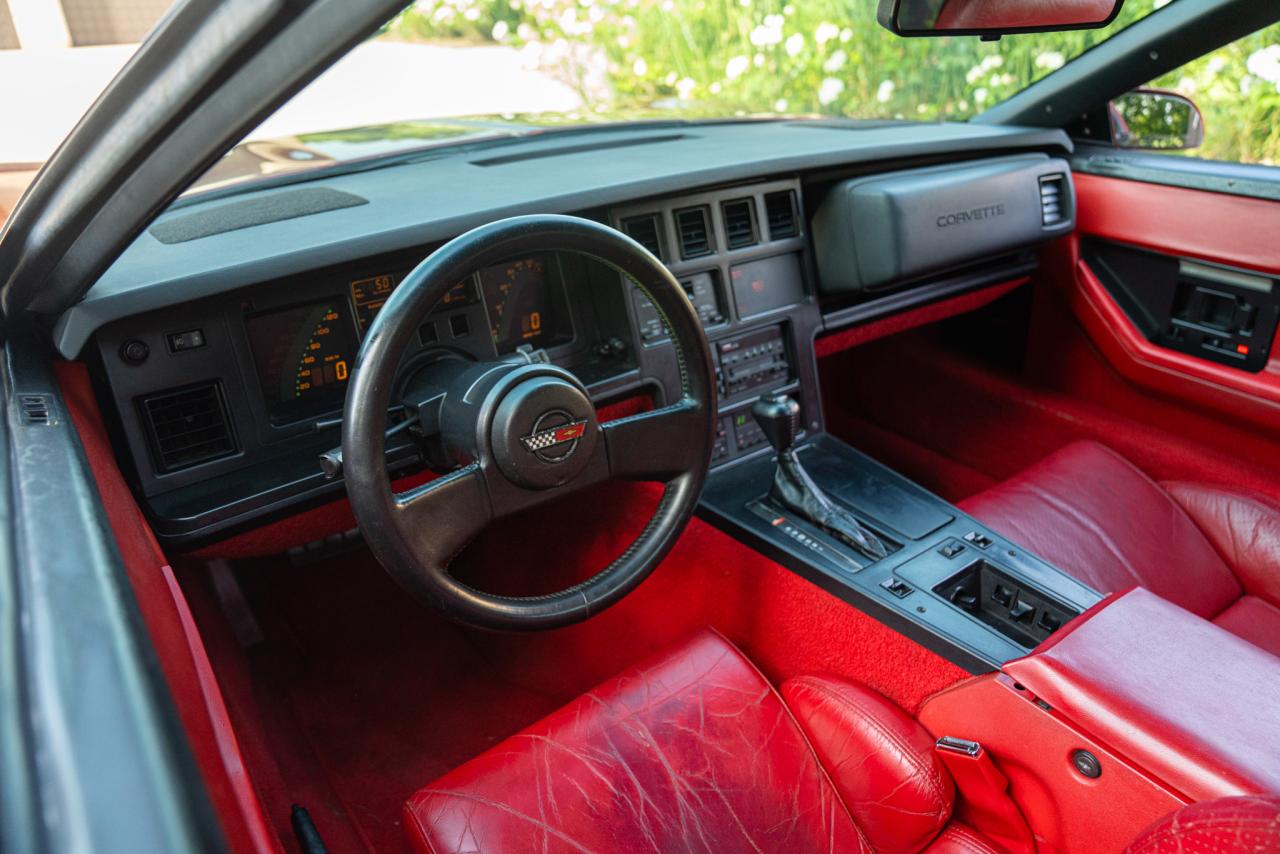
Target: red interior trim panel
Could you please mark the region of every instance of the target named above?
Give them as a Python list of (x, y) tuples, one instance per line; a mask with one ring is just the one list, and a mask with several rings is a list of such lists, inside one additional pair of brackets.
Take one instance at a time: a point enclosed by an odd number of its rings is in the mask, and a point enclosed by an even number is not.
[[(1079, 235), (1136, 246), (1182, 258), (1191, 258), (1274, 274), (1280, 273), (1280, 203), (1087, 175), (1076, 175), (1079, 204)], [(1261, 371), (1254, 373), (1186, 354), (1153, 343), (1136, 326), (1080, 254), (1078, 239), (1068, 241), (1068, 261), (1074, 270), (1069, 297), (1074, 312), (1101, 353), (1121, 376), (1143, 388), (1270, 429), (1280, 431), (1280, 334), (1268, 343), (1270, 354)]]

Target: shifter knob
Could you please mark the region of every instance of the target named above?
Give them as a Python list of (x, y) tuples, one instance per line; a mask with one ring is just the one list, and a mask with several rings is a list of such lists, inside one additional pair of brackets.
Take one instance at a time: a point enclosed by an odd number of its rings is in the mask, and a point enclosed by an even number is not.
[(762, 395), (752, 407), (752, 414), (770, 443), (778, 453), (783, 453), (793, 447), (800, 432), (800, 405), (786, 394), (777, 393)]

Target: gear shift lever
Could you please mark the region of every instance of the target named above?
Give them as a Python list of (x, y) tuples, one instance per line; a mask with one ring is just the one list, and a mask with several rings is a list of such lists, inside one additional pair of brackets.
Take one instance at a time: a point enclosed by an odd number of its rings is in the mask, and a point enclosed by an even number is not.
[(888, 555), (887, 549), (881, 540), (857, 521), (851, 514), (836, 505), (821, 491), (795, 455), (794, 446), (800, 431), (800, 406), (786, 394), (769, 394), (761, 397), (752, 407), (752, 413), (766, 437), (777, 452), (777, 467), (769, 495), (775, 502), (830, 532), (864, 555), (876, 560)]

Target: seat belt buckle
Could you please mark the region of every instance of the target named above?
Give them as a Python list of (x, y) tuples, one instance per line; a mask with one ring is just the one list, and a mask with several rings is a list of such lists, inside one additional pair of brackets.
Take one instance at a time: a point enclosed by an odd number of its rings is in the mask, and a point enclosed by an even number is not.
[(1009, 793), (1009, 780), (995, 764), (990, 755), (979, 742), (950, 736), (943, 736), (935, 743), (935, 752), (954, 780), (958, 794), (958, 808), (961, 818), (990, 839), (1012, 852), (1035, 852), (1033, 836), (1025, 818)]

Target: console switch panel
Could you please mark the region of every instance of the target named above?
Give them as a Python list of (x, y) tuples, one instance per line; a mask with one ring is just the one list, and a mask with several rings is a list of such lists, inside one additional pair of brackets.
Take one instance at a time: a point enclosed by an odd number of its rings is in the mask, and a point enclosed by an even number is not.
[(1023, 647), (1032, 648), (1046, 639), (1061, 626), (1081, 612), (1053, 599), (985, 559), (978, 559), (934, 587), (933, 592), (1001, 633)]

